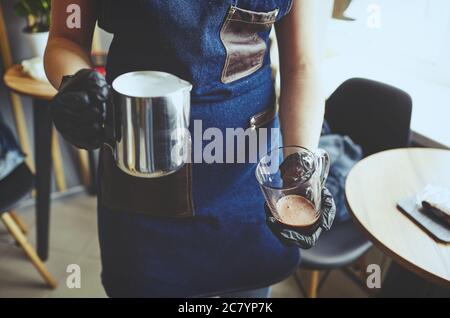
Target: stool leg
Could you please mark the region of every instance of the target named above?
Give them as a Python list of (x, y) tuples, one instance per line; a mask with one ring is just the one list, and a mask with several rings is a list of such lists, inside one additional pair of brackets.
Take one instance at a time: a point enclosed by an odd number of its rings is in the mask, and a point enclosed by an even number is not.
[(19, 216), (15, 211), (11, 210), (10, 212), (9, 210), (9, 214), (14, 221), (23, 233), (23, 234), (27, 234), (28, 232), (28, 227), (24, 221)]
[(320, 274), (320, 271), (314, 270), (316, 271), (312, 271), (310, 277), (310, 282), (308, 292), (308, 297), (311, 298), (317, 298), (317, 292)]
[(62, 156), (57, 131), (53, 126), (52, 138), (51, 143), (51, 152), (53, 165), (56, 184), (57, 187), (60, 192), (63, 192), (67, 190), (67, 187), (65, 177), (64, 169), (62, 160)]
[(36, 232), (37, 238), (36, 242), (38, 254), (43, 261), (48, 259), (49, 236), (50, 226), (50, 201), (52, 174), (51, 173), (51, 164), (52, 158), (51, 153), (52, 125), (49, 106), (48, 102), (43, 100), (33, 99), (34, 138), (36, 170), (35, 182), (36, 194)]
[(6, 227), (17, 242), (18, 242), (25, 252), (27, 256), (38, 271), (47, 284), (52, 288), (56, 288), (57, 284), (53, 277), (50, 274), (32, 246), (29, 243), (19, 227), (9, 213), (4, 213), (1, 218)]
[(81, 178), (83, 183), (86, 187), (89, 187), (91, 183), (91, 177), (89, 169), (89, 156), (87, 151), (79, 149), (78, 152), (79, 159), (80, 165)]

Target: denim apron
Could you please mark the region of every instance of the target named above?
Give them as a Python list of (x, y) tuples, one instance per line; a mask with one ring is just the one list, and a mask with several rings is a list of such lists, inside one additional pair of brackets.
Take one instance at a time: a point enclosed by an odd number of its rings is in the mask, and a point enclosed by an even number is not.
[[(102, 281), (108, 295), (114, 297), (186, 297), (209, 296), (269, 286), (289, 276), (298, 265), (299, 253), (297, 248), (283, 246), (265, 224), (264, 200), (255, 177), (255, 162), (230, 164), (212, 163), (193, 163), (191, 174), (193, 216), (178, 218), (134, 213), (125, 207), (117, 208), (107, 207), (102, 198), (109, 193), (133, 192), (146, 187), (121, 184), (112, 178), (103, 184), (100, 179), (98, 214), (99, 235), (102, 261)], [(218, 128), (226, 135), (226, 128), (248, 128), (250, 117), (276, 104), (268, 50), (270, 26), (289, 12), (293, 0), (139, 0), (104, 1), (99, 18), (100, 26), (114, 35), (107, 62), (107, 78), (109, 82), (121, 74), (137, 70), (154, 70), (172, 73), (192, 83), (190, 128), (193, 139), (197, 138), (193, 122), (201, 120), (202, 130), (212, 127)], [(262, 126), (269, 129), (279, 127), (277, 116)], [(111, 168), (100, 160), (100, 169), (106, 176)], [(202, 140), (199, 144), (194, 141), (194, 148), (207, 145), (210, 141)], [(153, 206), (152, 201), (158, 200), (149, 194), (149, 209)]]

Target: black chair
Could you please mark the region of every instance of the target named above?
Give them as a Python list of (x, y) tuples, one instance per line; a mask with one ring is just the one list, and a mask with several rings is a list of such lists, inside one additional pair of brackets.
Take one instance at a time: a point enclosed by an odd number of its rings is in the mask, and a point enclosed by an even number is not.
[[(332, 95), (327, 101), (325, 118), (328, 122), (333, 133), (350, 136), (355, 142), (361, 145), (365, 156), (388, 149), (408, 147), (410, 139), (410, 123), (412, 107), (412, 100), (408, 94), (392, 86), (366, 79), (354, 78), (343, 83)], [(364, 256), (373, 245), (351, 220), (336, 225), (328, 232), (323, 234), (315, 247), (309, 250), (302, 250), (302, 256), (301, 269), (311, 270), (309, 289), (307, 293), (309, 297), (315, 297), (332, 269), (342, 269), (353, 280), (361, 285), (362, 280), (346, 267), (359, 261), (359, 269), (364, 272), (366, 268)], [(306, 293), (300, 280), (296, 275), (297, 281), (303, 292)], [(326, 272), (319, 283), (320, 271)]]
[(24, 163), (19, 166), (11, 173), (7, 177), (0, 181), (0, 217), (5, 226), (17, 242), (48, 285), (52, 288), (56, 287), (56, 282), (46, 268), (44, 264), (26, 238), (27, 228), (25, 224), (14, 211), (13, 209), (19, 201), (26, 197), (32, 190), (34, 186), (34, 176), (25, 163)]

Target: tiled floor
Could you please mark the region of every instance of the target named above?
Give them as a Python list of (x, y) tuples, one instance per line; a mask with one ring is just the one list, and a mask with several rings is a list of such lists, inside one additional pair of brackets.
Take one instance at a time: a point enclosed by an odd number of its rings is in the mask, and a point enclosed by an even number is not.
[[(96, 212), (96, 199), (82, 195), (54, 202), (52, 206), (50, 248), (50, 258), (46, 266), (58, 281), (58, 288), (51, 290), (46, 288), (37, 272), (26, 258), (22, 250), (16, 246), (4, 227), (0, 223), (0, 297), (106, 297), (105, 293), (100, 282), (100, 275), (101, 267), (97, 235)], [(366, 297), (366, 295), (344, 275), (339, 271), (333, 271), (319, 294), (320, 297)], [(294, 278), (292, 277), (272, 287), (272, 297), (302, 297), (301, 293)], [(81, 289), (69, 289), (66, 284), (68, 276), (66, 269), (69, 264), (78, 264), (81, 269)], [(34, 215), (34, 208), (28, 208), (17, 211), (30, 227), (29, 240), (34, 244), (35, 240)], [(370, 258), (378, 261), (381, 255), (376, 249), (370, 252)], [(299, 275), (307, 284), (308, 273), (300, 270)]]

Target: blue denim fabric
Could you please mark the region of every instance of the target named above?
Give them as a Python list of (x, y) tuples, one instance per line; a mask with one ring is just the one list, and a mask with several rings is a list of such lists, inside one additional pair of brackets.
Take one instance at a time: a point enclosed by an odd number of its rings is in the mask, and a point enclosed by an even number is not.
[(2, 117), (0, 115), (0, 180), (4, 179), (7, 176), (17, 167), (24, 162), (24, 155), (21, 150), (13, 134), (9, 128), (4, 122)]
[(333, 134), (332, 133), (327, 123), (325, 121), (322, 131), (322, 135), (320, 139), (320, 147), (324, 149), (329, 153), (331, 161), (330, 171), (326, 183), (326, 185), (332, 194), (336, 204), (336, 221), (341, 222), (349, 219), (350, 216), (346, 206), (345, 191), (345, 180), (351, 169), (363, 156), (361, 147), (353, 142), (350, 137)]
[[(265, 67), (252, 75), (229, 84), (224, 84), (220, 82), (221, 73), (225, 63), (226, 51), (220, 37), (220, 32), (229, 8), (233, 3), (243, 9), (266, 12), (279, 8), (277, 19), (281, 19), (291, 7), (292, 0), (195, 0), (178, 0), (174, 1), (156, 0), (131, 1), (127, 0), (111, 0), (106, 3), (108, 16), (101, 20), (106, 20), (103, 24), (115, 34), (110, 50), (107, 67), (108, 71), (107, 76), (110, 81), (122, 73), (131, 71), (148, 69), (172, 73), (190, 82), (194, 85), (192, 93), (192, 101), (198, 103), (205, 103), (226, 100), (235, 96), (249, 92), (259, 86), (266, 76), (269, 68), (269, 50), (267, 49), (264, 63)], [(268, 47), (269, 32), (264, 32), (259, 34), (266, 42)]]
[[(151, 217), (123, 212), (112, 212), (99, 205), (98, 210), (99, 235), (103, 268), (102, 281), (108, 295), (114, 297), (189, 297), (220, 294), (269, 286), (287, 277), (298, 266), (299, 252), (297, 248), (284, 246), (270, 231), (265, 223), (264, 200), (254, 175), (256, 163), (236, 164), (203, 164), (193, 164), (193, 197), (195, 217), (180, 219)], [(193, 134), (194, 120), (202, 120), (203, 131), (210, 127), (218, 128), (225, 134), (225, 128), (249, 128), (249, 117), (275, 104), (275, 97), (268, 50), (262, 67), (253, 74), (229, 84), (223, 84), (220, 80), (226, 57), (226, 51), (220, 39), (220, 31), (229, 7), (237, 1), (181, 0), (152, 0), (132, 1), (115, 0), (106, 2), (108, 7), (103, 12), (101, 26), (116, 33), (108, 56), (107, 77), (109, 82), (122, 73), (138, 70), (155, 70), (169, 72), (189, 81), (194, 85), (191, 102), (191, 118), (190, 129)], [(290, 8), (292, 0), (239, 0), (237, 6), (244, 9), (268, 12), (280, 8), (278, 19), (285, 15)], [(264, 128), (270, 128), (279, 126), (278, 117)], [(259, 35), (268, 42), (269, 32)]]

